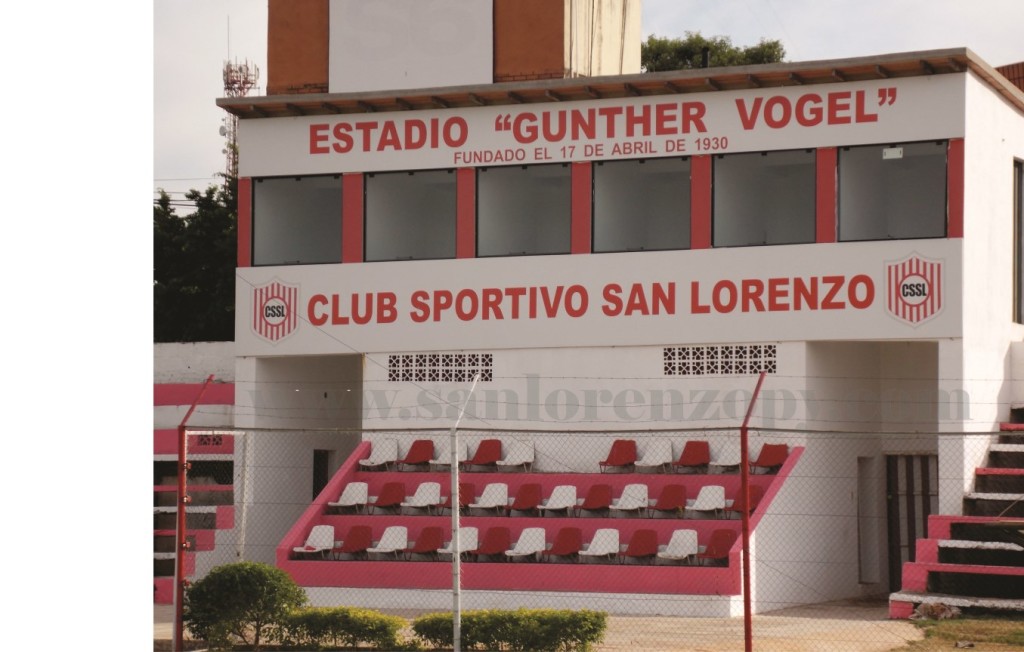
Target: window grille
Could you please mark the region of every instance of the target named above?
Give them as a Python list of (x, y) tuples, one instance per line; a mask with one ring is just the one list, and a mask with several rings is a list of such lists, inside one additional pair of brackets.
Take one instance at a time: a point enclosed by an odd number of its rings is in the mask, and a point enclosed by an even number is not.
[(758, 374), (762, 372), (774, 374), (777, 368), (777, 344), (752, 344), (750, 345), (720, 345), (665, 347), (663, 351), (664, 373), (667, 376), (743, 375)]
[(483, 383), (493, 380), (493, 353), (416, 353), (414, 354), (389, 354), (388, 359), (388, 380), (392, 382), (470, 382), (478, 372)]

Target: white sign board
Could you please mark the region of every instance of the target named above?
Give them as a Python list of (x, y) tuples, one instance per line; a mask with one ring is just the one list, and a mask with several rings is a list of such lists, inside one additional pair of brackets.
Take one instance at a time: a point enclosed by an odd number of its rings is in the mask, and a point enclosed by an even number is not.
[(236, 284), (236, 348), (239, 355), (267, 355), (719, 343), (818, 340), (925, 339), (962, 337), (961, 240), (931, 240), (774, 246), (731, 249), (350, 264), (240, 268)]
[(912, 78), (735, 91), (451, 109), (241, 120), (240, 125), (240, 176), (249, 177), (424, 169), (712, 154), (958, 138), (964, 136), (965, 73)]

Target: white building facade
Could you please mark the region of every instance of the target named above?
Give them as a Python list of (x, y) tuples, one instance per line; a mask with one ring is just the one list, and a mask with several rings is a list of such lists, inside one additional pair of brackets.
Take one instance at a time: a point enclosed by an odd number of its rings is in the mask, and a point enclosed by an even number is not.
[[(271, 562), (282, 538), (307, 508), (314, 451), (329, 451), (331, 470), (338, 469), (359, 442), (397, 437), (403, 449), (430, 429), (442, 436), (469, 399), (462, 427), (470, 442), (495, 434), (533, 440), (536, 473), (593, 473), (616, 437), (710, 439), (714, 455), (728, 455), (760, 371), (768, 374), (754, 411), (752, 442), (783, 442), (804, 453), (757, 528), (755, 542), (756, 609), (888, 592), (931, 513), (959, 514), (996, 432), (1022, 402), (1017, 349), (1024, 334), (1021, 182), (1024, 177), (1024, 94), (967, 49), (954, 49), (842, 60), (601, 77), (226, 99), (218, 104), (239, 116), (240, 232), (236, 309), (235, 428), (253, 431), (246, 448), (248, 557)], [(887, 497), (900, 487), (909, 491), (894, 525)]]

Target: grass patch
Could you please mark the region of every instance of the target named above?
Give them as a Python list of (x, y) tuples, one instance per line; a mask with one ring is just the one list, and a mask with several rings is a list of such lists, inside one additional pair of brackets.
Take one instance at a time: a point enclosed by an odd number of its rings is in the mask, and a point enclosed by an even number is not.
[(959, 641), (968, 641), (975, 644), (975, 650), (1017, 650), (1024, 649), (1024, 617), (1013, 617), (978, 616), (943, 620), (916, 620), (912, 622), (924, 631), (926, 639), (909, 644), (905, 649), (917, 651), (932, 650), (949, 650)]

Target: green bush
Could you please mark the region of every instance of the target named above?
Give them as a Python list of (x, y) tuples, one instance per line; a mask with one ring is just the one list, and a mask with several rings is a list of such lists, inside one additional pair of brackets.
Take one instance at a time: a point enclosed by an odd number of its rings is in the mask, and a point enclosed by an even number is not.
[[(499, 610), (487, 610), (469, 611), (462, 614), (461, 643), (467, 649), (568, 652), (584, 652), (603, 639), (607, 623), (607, 614), (603, 612), (535, 609), (520, 609), (515, 611)], [(418, 617), (412, 622), (412, 628), (418, 638), (436, 648), (451, 648), (453, 644), (452, 613), (434, 613)]]
[(283, 618), (278, 628), (274, 630), (274, 637), (286, 646), (299, 646), (303, 649), (318, 649), (328, 646), (340, 646), (355, 647), (366, 643), (376, 648), (392, 650), (402, 646), (398, 633), (407, 623), (400, 617), (386, 615), (372, 610), (347, 607), (308, 607), (295, 610)]
[(305, 593), (286, 572), (271, 565), (253, 562), (237, 562), (216, 567), (205, 577), (194, 583), (186, 592), (184, 607), (184, 622), (194, 637), (205, 640), (215, 648), (230, 648), (237, 640), (258, 650), (265, 633), (278, 626), (290, 611), (305, 604), (307, 599)]

